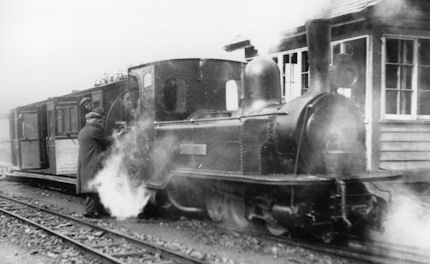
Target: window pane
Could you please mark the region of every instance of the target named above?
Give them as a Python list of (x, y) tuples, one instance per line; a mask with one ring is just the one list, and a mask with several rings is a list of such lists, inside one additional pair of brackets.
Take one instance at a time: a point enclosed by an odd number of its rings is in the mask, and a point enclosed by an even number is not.
[(177, 95), (176, 107), (175, 112), (177, 113), (182, 113), (186, 112), (186, 89), (186, 83), (184, 80), (178, 79), (176, 81), (178, 93), (177, 91)]
[(387, 62), (395, 63), (398, 62), (398, 50), (399, 40), (393, 39), (387, 39), (386, 42), (386, 58)]
[(401, 89), (411, 90), (412, 88), (412, 66), (402, 66), (401, 69)]
[(177, 92), (176, 79), (168, 79), (165, 84), (164, 91), (164, 97), (165, 109), (168, 111), (173, 111), (176, 107), (177, 96)]
[(338, 45), (334, 45), (333, 48), (333, 55), (335, 55), (332, 57), (336, 57), (335, 56), (336, 55), (340, 53), (340, 44), (336, 44)]
[(418, 89), (421, 90), (430, 90), (430, 67), (420, 67), (419, 80), (419, 85)]
[(62, 133), (64, 131), (63, 128), (63, 111), (62, 109), (58, 109), (56, 114), (57, 116), (57, 124), (56, 122), (57, 128), (57, 133)]
[(283, 54), (283, 74), (287, 73), (286, 72), (286, 65), (289, 64), (290, 60), (289, 59), (289, 54), (285, 54), (284, 56)]
[(309, 88), (309, 74), (305, 73), (306, 74), (302, 74), (302, 89), (305, 89)]
[(297, 64), (297, 53), (293, 53), (291, 56), (291, 63), (293, 64)]
[(419, 56), (420, 64), (423, 65), (430, 65), (430, 40), (421, 40), (420, 43), (420, 49)]
[(386, 65), (386, 87), (389, 88), (397, 88), (398, 77), (397, 74), (398, 70), (398, 66), (394, 65)]
[(413, 58), (413, 41), (411, 40), (401, 40), (401, 55), (400, 53), (401, 59), (401, 63), (403, 63), (412, 64)]
[(186, 110), (186, 82), (180, 79), (171, 78), (166, 80), (164, 88), (164, 99), (165, 109), (168, 111), (173, 111), (177, 113), (184, 113)]
[(398, 91), (394, 91), (388, 90), (386, 92), (386, 113), (389, 114), (397, 114), (397, 97)]
[(25, 138), (27, 137), (32, 139), (34, 138), (38, 138), (38, 118), (37, 113), (24, 113), (22, 116), (22, 137)]
[(144, 87), (148, 87), (152, 85), (152, 74), (148, 73), (147, 72), (144, 76), (143, 81), (144, 79)]
[(70, 113), (69, 108), (65, 108), (63, 111), (63, 124), (64, 132), (69, 132), (70, 130)]
[(78, 132), (78, 123), (77, 110), (77, 106), (75, 105), (76, 106), (71, 106), (71, 131), (74, 132)]
[(412, 91), (401, 91), (400, 94), (400, 114), (411, 114), (411, 99)]
[(419, 93), (418, 102), (418, 115), (430, 115), (430, 92), (426, 92), (421, 92)]
[(229, 111), (233, 111), (238, 109), (239, 107), (238, 85), (238, 84), (239, 83), (234, 80), (229, 80), (226, 84), (226, 109)]
[(285, 96), (286, 94), (286, 87), (287, 89), (286, 84), (286, 78), (284, 75), (282, 78), (283, 86), (282, 84), (283, 90), (282, 95)]
[(303, 52), (302, 53), (302, 72), (308, 72), (309, 70), (308, 54), (309, 53), (305, 51)]

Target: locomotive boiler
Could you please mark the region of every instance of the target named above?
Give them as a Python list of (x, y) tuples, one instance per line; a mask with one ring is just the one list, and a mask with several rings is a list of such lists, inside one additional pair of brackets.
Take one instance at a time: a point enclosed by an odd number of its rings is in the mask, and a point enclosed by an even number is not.
[(363, 118), (352, 101), (336, 93), (340, 72), (334, 78), (330, 71), (330, 26), (328, 20), (314, 20), (307, 25), (310, 78), (310, 89), (306, 94), (286, 103), (282, 103), (279, 70), (272, 60), (258, 57), (247, 65), (239, 62), (203, 59), (169, 60), (129, 68), (129, 76), (139, 94), (140, 118), (146, 124), (140, 128), (145, 137), (136, 144), (145, 148), (142, 159), (147, 161), (139, 173), (147, 187), (154, 192), (150, 202), (156, 206), (172, 206), (184, 212), (202, 212), (215, 222), (231, 222), (245, 228), (252, 222), (262, 222), (272, 234), (279, 235), (305, 231), (326, 242), (331, 242), (337, 233), (344, 232), (362, 234), (382, 227), (387, 200), (368, 187), (396, 176), (393, 172), (366, 172)]

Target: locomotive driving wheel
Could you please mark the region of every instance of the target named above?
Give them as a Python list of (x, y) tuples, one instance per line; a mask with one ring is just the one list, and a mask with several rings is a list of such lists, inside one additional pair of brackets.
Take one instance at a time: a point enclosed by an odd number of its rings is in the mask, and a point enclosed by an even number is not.
[(205, 204), (206, 202), (206, 207), (207, 213), (210, 219), (215, 222), (219, 223), (225, 221), (227, 217), (228, 213), (228, 204), (226, 199), (224, 196), (217, 194), (213, 194), (206, 198)]
[(271, 234), (274, 236), (279, 236), (286, 235), (286, 236), (290, 237), (290, 234), (288, 230), (284, 227), (277, 223), (273, 222), (269, 221), (271, 222), (266, 222), (266, 228), (269, 232)]
[(320, 232), (319, 235), (319, 239), (320, 237), (321, 241), (327, 244), (333, 243), (333, 242), (335, 239), (335, 233), (334, 228), (332, 224), (326, 226), (324, 226)]
[(249, 222), (246, 216), (246, 208), (244, 200), (245, 199), (241, 196), (232, 196), (234, 197), (229, 197), (228, 202), (229, 205), (230, 219), (234, 224), (242, 228), (248, 227), (249, 223)]
[(213, 194), (206, 198), (206, 207), (207, 213), (210, 219), (215, 222), (219, 223), (224, 222), (222, 223), (232, 224), (241, 228), (246, 228), (249, 224), (249, 222), (245, 215), (245, 205), (243, 197), (232, 195), (221, 194), (217, 193), (213, 193)]

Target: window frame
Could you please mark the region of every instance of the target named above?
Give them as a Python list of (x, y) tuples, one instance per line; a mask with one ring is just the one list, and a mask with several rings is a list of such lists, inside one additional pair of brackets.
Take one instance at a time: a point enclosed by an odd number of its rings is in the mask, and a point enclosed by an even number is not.
[[(79, 134), (78, 106), (77, 104), (73, 103), (72, 104), (68, 103), (59, 103), (54, 107), (55, 135), (57, 137), (64, 137), (75, 136)], [(59, 123), (61, 119), (61, 129), (63, 130), (59, 131)], [(64, 130), (68, 125), (68, 131)], [(73, 108), (75, 109), (75, 113), (73, 113)], [(67, 126), (64, 124), (68, 123)], [(72, 123), (75, 121), (75, 124)]]
[[(281, 89), (282, 102), (284, 103), (289, 101), (299, 96), (303, 95), (302, 79), (302, 75), (307, 74), (308, 78), (308, 84), (309, 82), (309, 68), (307, 72), (302, 72), (302, 62), (303, 52), (308, 52), (308, 48), (306, 47), (299, 48), (290, 50), (277, 53), (270, 54), (271, 58), (277, 63), (280, 73)], [(295, 73), (291, 74), (291, 70), (289, 74), (290, 75), (289, 80), (295, 77), (299, 77), (297, 79), (300, 83), (300, 87), (293, 87), (296, 89), (290, 89), (286, 86), (287, 72), (284, 72), (284, 55), (291, 55), (295, 53), (297, 53), (297, 68), (299, 76), (295, 76)], [(293, 81), (289, 83), (294, 83)]]
[[(163, 103), (164, 111), (166, 111), (166, 113), (173, 114), (183, 114), (187, 112), (188, 102), (189, 85), (186, 80), (183, 79), (178, 77), (169, 77), (164, 80), (163, 87)], [(171, 80), (174, 80), (175, 84), (174, 86), (175, 90), (175, 98), (174, 109), (169, 110), (167, 106), (168, 106), (168, 98), (166, 95), (168, 88), (167, 90), (167, 82)], [(169, 89), (172, 89), (171, 86)]]
[[(420, 36), (410, 36), (390, 34), (385, 34), (381, 39), (381, 98), (381, 108), (382, 118), (388, 120), (430, 120), (430, 115), (425, 115), (419, 114), (418, 98), (420, 90), (419, 87), (419, 72), (420, 68), (419, 55), (420, 40), (430, 40), (430, 37)], [(386, 55), (387, 39), (404, 40), (411, 40), (413, 44), (412, 53), (412, 61), (411, 94), (411, 105), (410, 114), (390, 114), (386, 113), (387, 94), (386, 79), (387, 74), (386, 71), (387, 60)]]

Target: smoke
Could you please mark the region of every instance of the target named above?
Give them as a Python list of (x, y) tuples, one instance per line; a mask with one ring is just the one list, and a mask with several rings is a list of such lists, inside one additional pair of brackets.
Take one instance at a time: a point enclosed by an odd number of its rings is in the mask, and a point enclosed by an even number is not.
[(374, 16), (381, 19), (382, 23), (388, 24), (392, 27), (401, 27), (405, 23), (403, 19), (394, 19), (399, 17), (406, 18), (411, 18), (418, 19), (423, 17), (423, 13), (416, 7), (409, 2), (402, 0), (385, 0), (378, 3), (375, 7), (375, 11)]
[(138, 126), (129, 128), (126, 132), (119, 133), (113, 134), (114, 142), (108, 155), (105, 159), (103, 168), (89, 185), (96, 188), (102, 203), (110, 212), (115, 217), (119, 219), (123, 219), (136, 216), (140, 213), (147, 203), (150, 197), (150, 193), (144, 186), (144, 179), (146, 175), (141, 175), (141, 173), (147, 173), (147, 170), (143, 169), (148, 167), (148, 160), (144, 154), (148, 152), (149, 146), (148, 136), (144, 133), (139, 133), (147, 131), (147, 123), (143, 122)]
[(3, 178), (17, 170), (19, 170), (19, 168), (14, 166), (8, 162), (4, 162), (0, 160), (0, 177), (4, 177)]
[(430, 247), (430, 201), (427, 197), (427, 202), (424, 196), (420, 196), (406, 190), (402, 190), (399, 193), (394, 195), (393, 200), (389, 209), (388, 218), (387, 222), (384, 224), (385, 230), (383, 234), (383, 239), (393, 243), (399, 244), (399, 243), (412, 246), (421, 247)]
[(165, 174), (166, 169), (169, 164), (176, 145), (176, 140), (172, 137), (167, 136), (153, 144), (152, 120), (146, 119), (138, 122), (136, 126), (133, 126), (121, 131), (115, 131), (113, 136), (114, 142), (104, 162), (103, 168), (89, 185), (96, 188), (102, 203), (110, 212), (113, 216), (121, 220), (127, 218), (136, 216), (141, 212), (148, 202), (152, 192), (145, 187), (145, 183), (149, 181), (156, 184), (161, 182)]
[[(286, 33), (292, 34), (295, 28), (305, 24), (308, 20), (313, 19), (330, 18), (330, 11), (333, 4), (333, 0), (319, 0), (297, 1), (271, 0), (266, 5), (277, 6), (276, 10), (270, 12), (264, 11), (264, 8), (254, 12), (248, 11), (254, 17), (258, 17), (258, 19), (252, 18), (247, 19), (246, 22), (248, 24), (249, 30), (244, 30), (247, 36), (251, 39), (251, 43), (255, 46), (259, 53), (261, 55), (269, 53), (278, 48), (281, 44)], [(244, 7), (248, 9), (253, 7)]]

